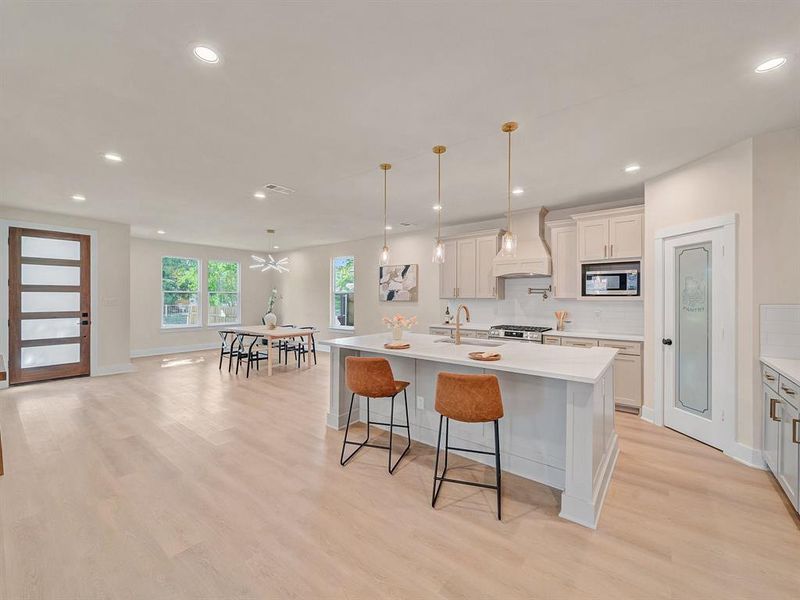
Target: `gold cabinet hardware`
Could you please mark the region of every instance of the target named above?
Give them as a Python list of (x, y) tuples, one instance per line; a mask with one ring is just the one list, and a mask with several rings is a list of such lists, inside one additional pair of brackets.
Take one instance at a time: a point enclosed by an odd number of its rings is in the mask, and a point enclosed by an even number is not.
[(783, 391), (787, 394), (794, 396), (795, 394), (794, 390), (790, 389), (785, 386), (781, 386)]
[(775, 410), (776, 405), (779, 400), (775, 398), (770, 398), (770, 400), (769, 417), (774, 421), (780, 422), (780, 419), (776, 417)]
[(607, 247), (608, 249), (607, 245), (604, 245), (604, 258), (608, 257), (607, 256)]
[(765, 373), (765, 378), (769, 381), (775, 381), (775, 377), (774, 377), (768, 373)]
[(793, 419), (792, 422), (792, 442), (796, 444), (800, 444), (800, 439), (798, 439), (798, 424), (800, 424), (800, 419)]
[(612, 258), (614, 254), (613, 253), (613, 244), (614, 243), (610, 244), (610, 256), (612, 256)]

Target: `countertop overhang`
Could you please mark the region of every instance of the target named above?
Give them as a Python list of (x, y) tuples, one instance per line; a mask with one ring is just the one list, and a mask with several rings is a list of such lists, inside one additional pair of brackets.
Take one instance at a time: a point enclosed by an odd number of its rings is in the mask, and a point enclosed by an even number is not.
[[(590, 384), (598, 382), (612, 364), (618, 350), (607, 347), (579, 348), (508, 341), (494, 347), (468, 344), (469, 340), (460, 345), (438, 341), (447, 338), (437, 335), (407, 333), (403, 339), (412, 345), (406, 350), (391, 350), (384, 348), (384, 344), (391, 341), (391, 335), (386, 333), (317, 341), (323, 345), (408, 358), (468, 366), (488, 370), (501, 371)], [(496, 351), (502, 355), (502, 360), (487, 362), (470, 359), (468, 354), (475, 351)]]

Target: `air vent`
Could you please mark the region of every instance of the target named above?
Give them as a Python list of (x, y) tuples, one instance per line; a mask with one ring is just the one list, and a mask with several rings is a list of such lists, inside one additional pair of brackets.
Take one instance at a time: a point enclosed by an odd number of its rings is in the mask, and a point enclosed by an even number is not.
[(264, 189), (274, 192), (282, 194), (287, 195), (294, 193), (295, 191), (294, 189), (284, 186), (276, 184), (269, 183), (264, 186)]

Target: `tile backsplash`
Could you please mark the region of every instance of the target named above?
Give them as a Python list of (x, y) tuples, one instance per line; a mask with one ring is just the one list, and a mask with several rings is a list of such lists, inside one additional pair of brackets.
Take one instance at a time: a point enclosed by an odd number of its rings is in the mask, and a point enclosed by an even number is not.
[(639, 300), (586, 300), (549, 298), (543, 301), (541, 295), (528, 295), (528, 288), (545, 288), (551, 284), (550, 278), (522, 278), (505, 280), (505, 300), (478, 299), (461, 301), (453, 300), (448, 302), (451, 314), (462, 301), (470, 308), (472, 322), (495, 324), (506, 323), (510, 324), (543, 325), (555, 327), (554, 311), (563, 310), (568, 311), (566, 330), (588, 332), (642, 335), (644, 330), (644, 319), (643, 302)]
[(760, 305), (760, 354), (767, 357), (800, 359), (800, 305)]

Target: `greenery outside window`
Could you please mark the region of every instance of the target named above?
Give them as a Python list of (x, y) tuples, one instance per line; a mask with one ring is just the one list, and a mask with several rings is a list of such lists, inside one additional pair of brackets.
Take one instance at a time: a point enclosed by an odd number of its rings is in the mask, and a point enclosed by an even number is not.
[(332, 258), (331, 328), (354, 329), (354, 303), (355, 283), (354, 256), (344, 256)]
[(173, 257), (162, 257), (162, 299), (161, 326), (166, 329), (202, 326), (201, 322), (199, 302), (200, 290), (200, 265), (199, 260), (191, 258)]
[(209, 260), (207, 264), (207, 290), (208, 294), (207, 317), (209, 326), (240, 324), (240, 266), (238, 262), (220, 261)]

